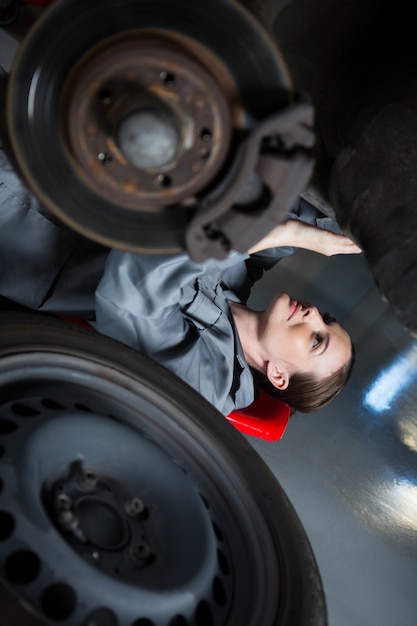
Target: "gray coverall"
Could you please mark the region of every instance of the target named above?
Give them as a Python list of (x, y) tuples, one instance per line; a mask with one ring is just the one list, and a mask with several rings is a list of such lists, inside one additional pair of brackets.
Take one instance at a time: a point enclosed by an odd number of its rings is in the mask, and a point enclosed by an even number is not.
[[(225, 415), (237, 408), (249, 405), (255, 399), (252, 373), (245, 359), (228, 301), (246, 303), (253, 283), (261, 277), (264, 271), (292, 252), (292, 248), (276, 248), (250, 256), (232, 252), (225, 261), (209, 260), (203, 263), (194, 263), (187, 254), (147, 255), (107, 249), (85, 239), (57, 223), (22, 184), (13, 171), (4, 153), (0, 148), (0, 295), (36, 310), (80, 316), (91, 321), (97, 330), (122, 342), (157, 361), (188, 383)], [(291, 213), (291, 217), (334, 230), (334, 221), (321, 215), (310, 205), (301, 200)]]

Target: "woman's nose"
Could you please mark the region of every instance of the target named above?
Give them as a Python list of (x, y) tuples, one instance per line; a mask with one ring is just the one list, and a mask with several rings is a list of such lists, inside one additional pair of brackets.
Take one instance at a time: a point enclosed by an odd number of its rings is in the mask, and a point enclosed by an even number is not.
[(316, 320), (319, 317), (321, 317), (317, 307), (310, 305), (309, 305), (304, 308), (303, 306), (303, 319), (306, 321), (312, 320)]

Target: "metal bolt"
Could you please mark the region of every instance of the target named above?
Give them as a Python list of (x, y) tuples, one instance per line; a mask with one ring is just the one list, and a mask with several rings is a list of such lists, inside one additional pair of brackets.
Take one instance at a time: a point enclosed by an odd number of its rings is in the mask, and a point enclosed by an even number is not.
[(136, 558), (142, 560), (146, 559), (150, 556), (151, 552), (150, 546), (143, 540), (140, 542), (135, 546), (134, 545), (133, 553)]
[(71, 525), (70, 529), (76, 539), (77, 539), (82, 543), (86, 544), (87, 542), (87, 538), (85, 534), (81, 528), (79, 526), (79, 521), (76, 517)]
[(85, 534), (79, 525), (79, 520), (72, 511), (68, 510), (62, 512), (59, 516), (59, 522), (63, 527), (66, 530), (72, 533), (74, 537), (82, 543), (87, 543), (87, 538)]
[(172, 86), (175, 81), (175, 77), (171, 72), (163, 71), (160, 73), (160, 77), (163, 82), (168, 86)]
[(211, 130), (207, 128), (203, 128), (201, 131), (200, 136), (203, 141), (206, 142), (210, 141), (212, 136)]
[(94, 489), (96, 487), (98, 479), (96, 475), (91, 471), (87, 470), (88, 471), (83, 472), (80, 478), (79, 482), (81, 487), (86, 490), (90, 491)]
[(98, 158), (104, 166), (108, 166), (111, 164), (112, 160), (112, 158), (110, 154), (105, 152), (101, 152), (98, 154)]
[(158, 181), (162, 187), (169, 187), (171, 184), (171, 179), (169, 176), (162, 174), (161, 173), (158, 177)]
[(99, 92), (99, 98), (103, 104), (107, 105), (110, 104), (112, 99), (110, 91), (106, 90), (108, 89), (104, 89)]
[(73, 523), (75, 519), (73, 512), (70, 510), (66, 510), (61, 512), (59, 516), (59, 520), (63, 526), (70, 528)]
[(144, 512), (145, 508), (145, 506), (143, 502), (140, 498), (136, 497), (135, 497), (130, 500), (130, 501), (126, 503), (125, 508), (126, 512), (132, 517), (135, 517), (139, 515)]
[(57, 512), (61, 512), (68, 511), (70, 510), (72, 506), (72, 502), (70, 498), (64, 493), (60, 493), (57, 497), (55, 503), (55, 508)]

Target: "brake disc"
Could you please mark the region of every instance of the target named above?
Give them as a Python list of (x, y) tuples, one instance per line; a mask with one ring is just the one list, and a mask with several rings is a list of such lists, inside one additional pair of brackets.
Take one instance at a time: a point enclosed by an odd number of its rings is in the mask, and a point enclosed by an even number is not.
[[(203, 0), (195, 4), (184, 0), (89, 0), (61, 0), (46, 11), (23, 41), (13, 65), (7, 89), (7, 130), (14, 161), (28, 186), (52, 214), (78, 232), (105, 245), (143, 252), (173, 251), (187, 248), (194, 258), (225, 255), (231, 247), (239, 248), (239, 239), (249, 236), (258, 240), (274, 221), (280, 221), (308, 179), (312, 165), (308, 150), (312, 143), (312, 107), (306, 105), (288, 125), (287, 109), (294, 105), (291, 82), (276, 42), (253, 15), (234, 0)], [(219, 218), (229, 213), (245, 221), (237, 229), (220, 224)], [(280, 140), (266, 146), (268, 165), (259, 164), (264, 140), (273, 137)], [(248, 190), (248, 178), (254, 178), (258, 191), (253, 198)], [(285, 124), (281, 122), (280, 112), (284, 112)]]

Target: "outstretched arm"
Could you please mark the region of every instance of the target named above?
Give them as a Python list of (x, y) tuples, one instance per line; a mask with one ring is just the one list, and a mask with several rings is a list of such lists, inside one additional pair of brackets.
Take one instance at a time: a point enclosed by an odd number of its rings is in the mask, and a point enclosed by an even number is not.
[(327, 230), (310, 225), (298, 220), (289, 219), (275, 227), (272, 231), (250, 249), (248, 253), (253, 254), (270, 248), (290, 246), (313, 251), (328, 256), (340, 254), (355, 254), (363, 252), (348, 236), (341, 234), (336, 234)]

